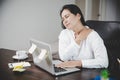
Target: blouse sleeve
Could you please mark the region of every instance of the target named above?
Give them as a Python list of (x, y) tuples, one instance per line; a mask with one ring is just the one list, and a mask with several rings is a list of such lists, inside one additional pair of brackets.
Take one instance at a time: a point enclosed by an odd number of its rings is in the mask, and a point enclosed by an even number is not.
[(72, 60), (72, 56), (76, 54), (77, 53), (78, 53), (80, 46), (77, 44), (76, 43), (74, 40), (72, 40), (70, 36), (72, 35), (68, 34), (70, 33), (64, 30), (60, 33), (59, 38), (59, 55), (60, 59), (64, 61), (68, 60)]
[(92, 51), (93, 51), (94, 58), (92, 59), (90, 59), (82, 60), (82, 67), (91, 68), (107, 68), (108, 66), (108, 57), (107, 53), (106, 48), (102, 39), (98, 34), (96, 31), (95, 34), (92, 35), (88, 37), (88, 38), (90, 42)]

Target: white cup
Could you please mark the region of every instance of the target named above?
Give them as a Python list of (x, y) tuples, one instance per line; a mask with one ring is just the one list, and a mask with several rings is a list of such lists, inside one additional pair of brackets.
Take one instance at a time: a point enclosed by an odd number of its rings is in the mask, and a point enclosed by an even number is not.
[(21, 50), (17, 51), (16, 52), (16, 56), (19, 58), (24, 58), (28, 56), (27, 53), (27, 51)]

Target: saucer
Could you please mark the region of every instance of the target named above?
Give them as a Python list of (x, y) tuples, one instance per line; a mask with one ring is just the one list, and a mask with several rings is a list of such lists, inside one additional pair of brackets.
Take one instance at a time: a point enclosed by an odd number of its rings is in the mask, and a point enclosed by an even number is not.
[(21, 56), (20, 56), (15, 55), (11, 58), (16, 59), (22, 60), (28, 58), (28, 56), (21, 57)]

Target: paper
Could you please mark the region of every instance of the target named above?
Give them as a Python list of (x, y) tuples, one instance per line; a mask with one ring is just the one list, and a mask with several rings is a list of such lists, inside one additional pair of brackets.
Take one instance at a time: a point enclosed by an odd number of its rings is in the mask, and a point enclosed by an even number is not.
[(14, 66), (13, 71), (15, 71), (22, 72), (26, 70), (26, 69), (23, 68), (23, 64), (18, 65)]
[(8, 67), (10, 68), (14, 68), (16, 66), (22, 65), (24, 67), (28, 67), (32, 65), (28, 62), (17, 62), (15, 63), (8, 63)]
[(39, 56), (38, 57), (41, 61), (43, 60), (47, 60), (46, 61), (49, 66), (51, 63), (51, 62), (48, 55), (48, 51), (45, 49), (41, 49), (41, 52)]
[(49, 58), (48, 51), (45, 49), (41, 49), (41, 52), (39, 56), (37, 57), (41, 60), (45, 60), (47, 63), (49, 67), (51, 63), (51, 60)]
[(51, 65), (51, 61), (49, 57), (48, 52), (47, 51), (46, 58), (47, 64), (50, 66)]
[(21, 68), (22, 69), (18, 68), (15, 68), (17, 69), (13, 69), (13, 71), (22, 72), (23, 72), (27, 69)]
[(32, 44), (32, 45), (28, 51), (28, 52), (32, 54), (35, 50), (37, 47), (35, 44)]
[(41, 49), (41, 52), (39, 56), (37, 57), (41, 60), (44, 60), (42, 59), (46, 58), (47, 50), (45, 49)]

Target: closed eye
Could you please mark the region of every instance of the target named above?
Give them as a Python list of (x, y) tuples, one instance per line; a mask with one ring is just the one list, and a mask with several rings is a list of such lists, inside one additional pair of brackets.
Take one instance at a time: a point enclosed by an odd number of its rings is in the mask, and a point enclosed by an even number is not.
[(65, 15), (63, 19), (62, 17), (62, 21), (63, 21), (69, 17), (69, 15)]

